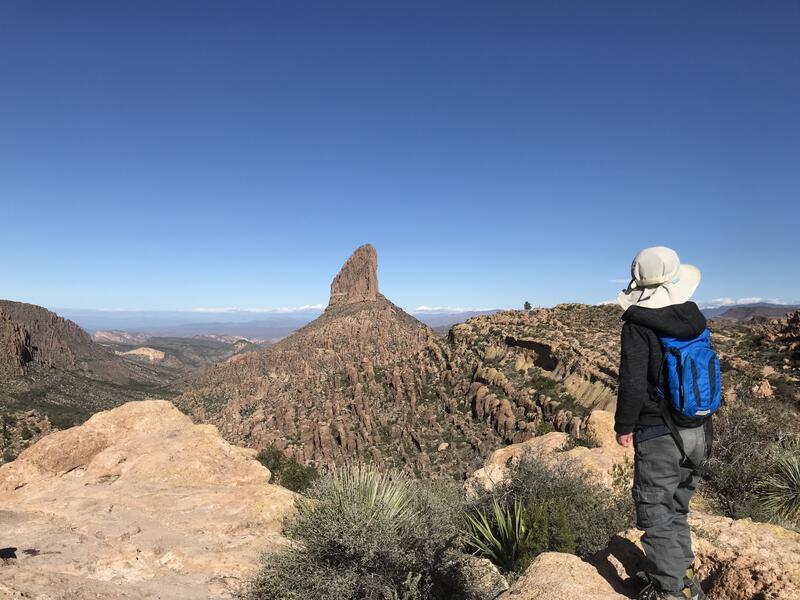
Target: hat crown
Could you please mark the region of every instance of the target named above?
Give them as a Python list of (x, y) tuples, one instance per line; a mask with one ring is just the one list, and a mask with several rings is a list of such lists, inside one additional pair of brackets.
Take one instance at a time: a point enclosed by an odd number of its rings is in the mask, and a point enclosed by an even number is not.
[(631, 266), (631, 277), (638, 287), (645, 287), (667, 283), (677, 276), (680, 265), (680, 260), (677, 253), (670, 248), (658, 246), (644, 249), (636, 255)]

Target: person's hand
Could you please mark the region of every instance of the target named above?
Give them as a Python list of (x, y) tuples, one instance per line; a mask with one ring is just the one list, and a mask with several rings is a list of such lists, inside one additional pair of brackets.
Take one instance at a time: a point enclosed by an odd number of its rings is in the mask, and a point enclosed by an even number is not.
[(633, 443), (633, 433), (629, 433), (627, 434), (617, 435), (616, 440), (619, 445), (626, 448), (631, 447)]

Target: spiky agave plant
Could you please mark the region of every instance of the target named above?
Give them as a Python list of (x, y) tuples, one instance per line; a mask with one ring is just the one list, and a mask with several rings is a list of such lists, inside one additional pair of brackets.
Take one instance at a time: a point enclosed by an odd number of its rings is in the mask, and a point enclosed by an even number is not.
[(771, 514), (785, 519), (796, 525), (800, 525), (800, 453), (794, 452), (780, 457), (774, 462), (770, 471), (758, 484), (756, 492), (763, 508)]
[(396, 471), (381, 471), (369, 466), (357, 466), (334, 470), (317, 489), (310, 492), (311, 502), (300, 504), (299, 509), (312, 509), (315, 505), (313, 500), (315, 495), (324, 495), (328, 502), (334, 501), (344, 511), (355, 506), (366, 510), (367, 514), (375, 516), (379, 511), (383, 517), (391, 519), (400, 528), (414, 519), (417, 513), (414, 501), (414, 483), (405, 475)]
[(517, 500), (511, 505), (503, 508), (495, 497), (490, 512), (479, 509), (472, 514), (466, 514), (466, 533), (465, 546), (474, 554), (487, 558), (505, 572), (511, 573), (520, 571), (545, 545), (541, 538), (547, 535), (547, 514), (545, 510), (535, 510), (536, 515), (531, 515), (524, 505)]

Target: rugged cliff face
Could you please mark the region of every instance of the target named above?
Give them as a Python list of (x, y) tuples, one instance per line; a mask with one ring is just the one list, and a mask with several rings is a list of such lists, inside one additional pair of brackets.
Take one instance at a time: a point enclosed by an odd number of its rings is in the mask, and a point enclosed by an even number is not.
[(0, 377), (11, 377), (49, 369), (59, 369), (76, 370), (87, 376), (123, 384), (131, 378), (131, 374), (124, 363), (92, 342), (90, 336), (75, 324), (41, 307), (18, 302), (0, 301)]
[(178, 402), (200, 420), (216, 423), (228, 440), (258, 448), (274, 443), (299, 460), (323, 465), (338, 464), (368, 459), (380, 465), (400, 467), (418, 473), (431, 473), (451, 476), (465, 473), (478, 465), (478, 459), (502, 441), (488, 425), (474, 420), (464, 396), (453, 391), (454, 380), (448, 375), (449, 363), (447, 344), (431, 330), (378, 293), (376, 252), (369, 244), (353, 252), (331, 285), (331, 302), (320, 318), (268, 349), (239, 356), (198, 374)]

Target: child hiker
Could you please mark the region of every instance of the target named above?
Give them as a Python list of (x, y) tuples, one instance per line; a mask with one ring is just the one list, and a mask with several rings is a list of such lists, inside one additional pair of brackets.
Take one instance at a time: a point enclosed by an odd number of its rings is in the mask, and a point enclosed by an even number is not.
[(691, 298), (700, 281), (700, 271), (695, 267), (681, 263), (675, 251), (665, 247), (651, 247), (638, 253), (631, 266), (631, 283), (617, 298), (624, 309), (618, 399), (615, 422), (618, 443), (625, 447), (635, 446), (633, 497), (636, 505), (637, 527), (644, 531), (641, 541), (651, 569), (644, 575), (648, 583), (639, 596), (641, 600), (682, 599), (700, 600), (706, 598), (693, 569), (694, 557), (687, 518), (691, 499), (699, 479), (698, 470), (710, 451), (711, 433), (711, 415), (721, 404), (721, 385), (718, 359), (712, 348), (705, 318)]

